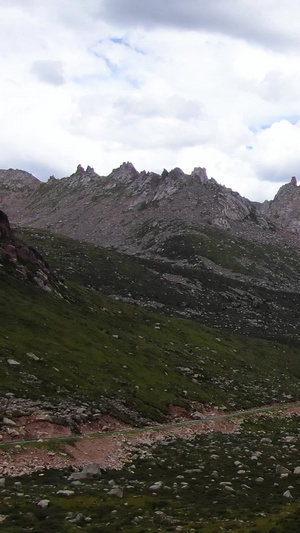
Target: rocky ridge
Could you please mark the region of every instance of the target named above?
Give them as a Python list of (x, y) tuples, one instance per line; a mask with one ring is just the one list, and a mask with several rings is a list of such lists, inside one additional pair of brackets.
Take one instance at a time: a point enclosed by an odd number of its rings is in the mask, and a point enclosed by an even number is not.
[(298, 245), (300, 237), (300, 191), (295, 178), (289, 183), (283, 186), (273, 200), (262, 203), (252, 202), (233, 191), (217, 183), (215, 179), (208, 179), (205, 168), (195, 168), (189, 176), (178, 168), (168, 171), (164, 170), (161, 175), (153, 172), (138, 172), (131, 163), (127, 162), (116, 169), (108, 176), (100, 176), (89, 165), (85, 170), (80, 164), (71, 176), (60, 179), (50, 177), (47, 183), (43, 183), (24, 171), (0, 170), (0, 204), (14, 223), (25, 226), (50, 229), (77, 239), (86, 240), (105, 247), (113, 247), (120, 251), (128, 253), (156, 253), (161, 243), (171, 235), (190, 230), (197, 231), (204, 225), (209, 224), (226, 230), (233, 235), (240, 236), (256, 242)]

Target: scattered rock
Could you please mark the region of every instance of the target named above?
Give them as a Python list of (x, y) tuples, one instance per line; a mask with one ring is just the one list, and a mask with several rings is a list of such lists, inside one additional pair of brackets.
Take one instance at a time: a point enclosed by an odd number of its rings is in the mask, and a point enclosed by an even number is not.
[(108, 495), (119, 498), (123, 498), (123, 490), (119, 487), (113, 487), (108, 493)]
[(161, 488), (163, 484), (160, 480), (159, 482), (157, 482), (150, 486), (149, 489), (151, 492), (155, 492)]
[(33, 353), (29, 352), (27, 354), (28, 357), (36, 361), (38, 361), (41, 359)]
[(44, 499), (38, 502), (38, 506), (39, 506), (43, 508), (47, 508), (49, 506), (50, 502), (50, 500)]
[(75, 493), (74, 491), (70, 490), (60, 490), (55, 494), (65, 497), (69, 497), (74, 495)]
[(102, 475), (100, 466), (98, 464), (94, 463), (90, 463), (83, 468), (81, 472), (75, 472), (70, 475), (68, 479), (69, 480), (80, 480), (92, 478), (97, 479), (99, 479)]
[(13, 359), (8, 359), (7, 362), (9, 365), (10, 366), (19, 366), (20, 364), (21, 363)]
[(2, 420), (2, 425), (11, 426), (16, 426), (16, 423), (12, 420), (8, 418), (4, 417)]
[(275, 470), (276, 474), (280, 475), (285, 474), (291, 474), (291, 471), (288, 469), (280, 465), (277, 465)]
[(261, 444), (270, 444), (272, 443), (272, 439), (264, 437), (264, 439), (263, 437), (260, 441)]

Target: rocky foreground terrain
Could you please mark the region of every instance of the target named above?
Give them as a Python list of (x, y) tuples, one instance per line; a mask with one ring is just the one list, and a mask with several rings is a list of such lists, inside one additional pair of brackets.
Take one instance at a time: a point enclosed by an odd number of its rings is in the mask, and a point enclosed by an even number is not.
[(281, 188), (272, 202), (253, 203), (207, 177), (204, 169), (195, 169), (189, 177), (179, 169), (159, 174), (139, 172), (128, 162), (105, 178), (81, 166), (69, 177), (43, 183), (24, 171), (0, 170), (0, 300), (3, 308), (0, 324), (0, 523), (5, 533), (56, 531), (175, 531), (212, 533), (221, 531), (282, 533), (299, 530), (300, 503), (299, 422), (300, 380), (299, 333), (299, 262), (300, 192), (295, 178)]

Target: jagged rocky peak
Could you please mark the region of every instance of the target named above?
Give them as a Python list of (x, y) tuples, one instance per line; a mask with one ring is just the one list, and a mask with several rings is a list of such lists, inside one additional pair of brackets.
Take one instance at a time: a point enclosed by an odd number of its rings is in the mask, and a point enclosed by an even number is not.
[(124, 183), (129, 182), (133, 179), (137, 178), (140, 174), (139, 173), (131, 162), (123, 162), (121, 166), (118, 168), (113, 170), (109, 176), (110, 179), (113, 179)]
[(202, 183), (208, 182), (208, 178), (207, 173), (205, 168), (197, 167), (195, 167), (192, 172), (191, 175), (193, 177), (197, 178)]
[(178, 180), (183, 178), (184, 176), (185, 178), (185, 173), (179, 167), (175, 167), (175, 168), (171, 170), (168, 174), (168, 178), (169, 177), (173, 179), (178, 179)]
[(78, 164), (76, 171), (72, 176), (93, 176), (91, 177), (99, 176), (94, 170), (94, 168), (89, 165), (88, 165), (85, 170), (81, 164)]
[(83, 175), (85, 171), (81, 164), (78, 164), (75, 174), (78, 175)]
[(291, 179), (291, 183), (295, 188), (297, 185), (297, 180), (295, 176), (294, 175)]
[(100, 177), (94, 170), (94, 168), (88, 165), (85, 170), (84, 167), (80, 164), (78, 164), (77, 168), (75, 172), (76, 173), (71, 174), (69, 178), (64, 178), (66, 181), (68, 186), (75, 187), (79, 185), (85, 185), (100, 178)]
[(300, 190), (297, 184), (297, 180), (295, 176), (293, 176), (290, 182), (281, 186), (276, 195), (274, 199), (274, 201), (275, 201), (284, 197), (288, 197), (286, 198), (291, 199), (295, 197), (295, 193), (300, 191), (298, 190)]
[(267, 201), (260, 205), (258, 209), (263, 214), (279, 229), (284, 231), (283, 235), (286, 243), (295, 243), (300, 238), (300, 188), (297, 184), (297, 180), (294, 175), (289, 182), (280, 187), (280, 188), (272, 201)]
[(287, 183), (280, 187), (280, 188), (272, 201), (263, 203), (263, 208), (268, 215), (269, 216), (274, 217), (280, 222), (287, 219), (287, 217), (299, 218), (300, 200), (300, 188), (297, 184), (297, 180), (296, 177), (292, 177), (289, 183)]

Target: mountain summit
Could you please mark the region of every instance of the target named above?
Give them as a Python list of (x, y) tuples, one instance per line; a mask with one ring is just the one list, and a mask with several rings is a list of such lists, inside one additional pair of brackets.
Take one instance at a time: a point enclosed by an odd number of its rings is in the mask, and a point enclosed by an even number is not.
[(46, 184), (26, 172), (12, 169), (0, 171), (0, 204), (14, 223), (26, 226), (45, 228), (82, 240), (87, 240), (106, 247), (113, 247), (125, 253), (156, 253), (165, 239), (172, 234), (184, 231), (199, 231), (202, 225), (209, 224), (226, 230), (235, 235), (259, 242), (298, 245), (300, 241), (300, 191), (295, 177), (287, 184), (281, 187), (274, 199), (263, 203), (253, 202), (243, 197), (238, 193), (217, 183), (215, 179), (207, 177), (206, 168), (196, 167), (189, 176), (178, 167), (168, 172), (165, 168), (161, 175), (153, 172), (138, 172), (131, 162), (126, 162), (106, 176), (101, 176), (89, 165), (85, 170), (80, 164), (74, 173), (67, 177), (56, 180), (52, 175)]

